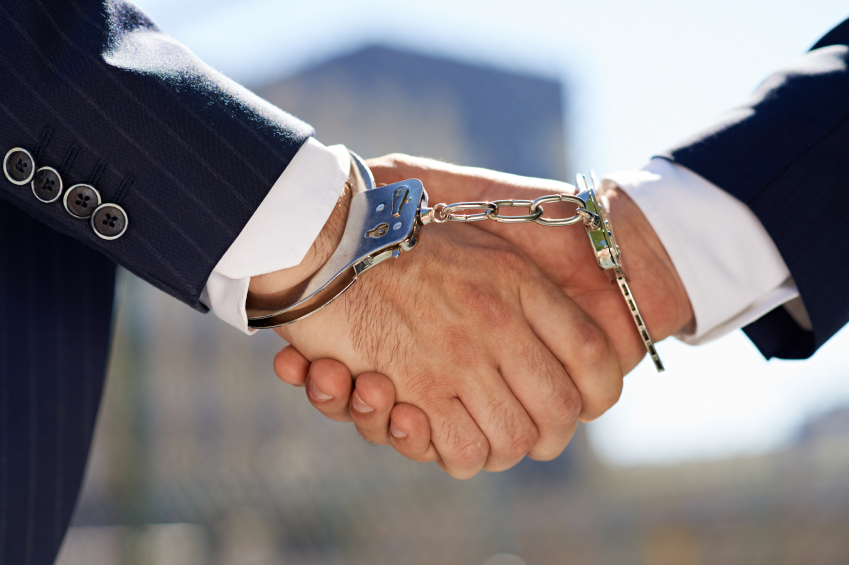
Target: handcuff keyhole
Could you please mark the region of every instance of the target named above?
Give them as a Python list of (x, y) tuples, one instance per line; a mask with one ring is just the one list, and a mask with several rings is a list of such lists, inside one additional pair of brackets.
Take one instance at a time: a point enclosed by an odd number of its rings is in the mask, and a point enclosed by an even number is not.
[(383, 236), (387, 233), (389, 229), (389, 225), (386, 223), (382, 223), (372, 229), (367, 231), (365, 235), (366, 238), (379, 238)]

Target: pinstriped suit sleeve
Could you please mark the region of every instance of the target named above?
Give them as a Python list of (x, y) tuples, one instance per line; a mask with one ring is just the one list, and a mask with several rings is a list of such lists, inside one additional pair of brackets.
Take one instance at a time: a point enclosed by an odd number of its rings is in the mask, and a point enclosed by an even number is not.
[[(97, 187), (106, 203), (119, 198), (128, 218), (128, 229), (121, 238), (107, 242), (97, 237), (88, 222), (73, 218), (58, 201), (49, 205), (36, 200), (28, 186), (16, 186), (2, 178), (1, 196), (43, 223), (94, 248), (156, 286), (199, 310), (206, 309), (198, 300), (210, 274), (305, 141), (314, 133), (308, 125), (271, 105), (211, 69), (162, 31), (131, 3), (118, 0), (34, 0), (16, 4), (0, 3), (0, 121), (0, 148), (24, 147), (32, 150), (46, 125), (54, 132), (39, 163), (58, 169), (72, 144), (80, 149), (64, 180), (65, 187), (87, 180), (100, 160), (107, 164)], [(134, 180), (123, 197), (116, 193), (129, 174)]]

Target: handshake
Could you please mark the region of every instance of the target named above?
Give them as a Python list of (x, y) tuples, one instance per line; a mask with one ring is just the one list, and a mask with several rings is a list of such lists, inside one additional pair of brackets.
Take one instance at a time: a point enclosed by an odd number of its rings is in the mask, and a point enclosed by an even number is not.
[[(621, 394), (623, 376), (637, 365), (647, 350), (618, 287), (598, 265), (582, 228), (551, 229), (533, 223), (513, 224), (481, 222), (470, 225), (451, 223), (425, 230), (415, 249), (372, 270), (336, 300), (312, 316), (274, 330), (289, 343), (274, 359), (275, 371), (284, 382), (306, 387), (309, 400), (325, 416), (338, 421), (353, 421), (363, 438), (374, 443), (388, 444), (407, 457), (420, 462), (436, 461), (451, 476), (467, 479), (481, 470), (498, 471), (510, 468), (526, 456), (539, 460), (553, 460), (566, 447), (580, 421), (592, 421), (613, 406)], [(693, 312), (681, 280), (650, 224), (627, 195), (613, 187), (608, 192), (610, 222), (615, 228), (634, 295), (639, 299), (643, 319), (657, 341), (675, 333), (692, 321)], [(432, 202), (528, 200), (573, 189), (564, 183), (528, 178), (394, 154), (368, 162), (377, 184), (389, 184), (412, 178), (422, 180)], [(344, 195), (310, 252), (298, 267), (252, 278), (247, 307), (264, 310), (292, 299), (337, 247), (346, 223), (350, 195)], [(548, 215), (556, 205), (546, 205)]]

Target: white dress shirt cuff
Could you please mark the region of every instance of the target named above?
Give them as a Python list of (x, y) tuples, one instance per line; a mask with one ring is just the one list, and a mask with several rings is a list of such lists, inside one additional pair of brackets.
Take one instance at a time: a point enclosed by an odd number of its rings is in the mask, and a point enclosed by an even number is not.
[(603, 182), (617, 184), (633, 199), (651, 224), (670, 257), (687, 292), (695, 314), (695, 323), (675, 336), (686, 343), (696, 345), (708, 342), (746, 325), (800, 295), (777, 248), (761, 223), (749, 208), (731, 195), (690, 170), (664, 159), (654, 158), (641, 171), (610, 174)]
[(219, 318), (248, 334), (256, 332), (248, 328), (245, 306), (250, 278), (256, 276), (298, 265), (304, 258), (326, 222), (339, 198), (349, 174), (350, 154), (343, 145), (327, 147), (310, 137), (300, 149), (270, 190), (261, 204), (212, 272), (200, 300)]

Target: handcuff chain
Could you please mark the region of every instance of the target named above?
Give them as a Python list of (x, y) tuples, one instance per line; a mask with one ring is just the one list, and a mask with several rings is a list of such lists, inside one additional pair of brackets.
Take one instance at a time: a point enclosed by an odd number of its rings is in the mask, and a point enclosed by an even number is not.
[[(604, 202), (597, 199), (594, 189), (597, 184), (592, 174), (592, 185), (584, 175), (577, 175), (578, 195), (554, 194), (543, 196), (532, 201), (518, 199), (440, 204), (427, 209), (427, 194), (420, 180), (412, 179), (388, 185), (375, 186), (370, 172), (360, 158), (352, 154), (352, 160), (365, 188), (354, 193), (351, 202), (348, 222), (339, 245), (324, 265), (313, 275), (297, 297), (286, 306), (249, 313), (248, 325), (252, 328), (267, 328), (287, 325), (313, 314), (332, 302), (348, 289), (362, 273), (389, 258), (394, 258), (416, 246), (423, 225), (450, 221), (473, 222), (489, 219), (501, 223), (536, 223), (546, 226), (567, 226), (582, 222), (599, 267), (608, 271), (613, 268), (615, 277), (641, 338), (658, 370), (662, 371), (663, 367), (621, 268), (620, 251), (605, 215)], [(543, 205), (556, 202), (569, 202), (576, 205), (575, 216), (560, 219), (544, 217)], [(527, 208), (528, 213), (523, 215), (501, 215), (501, 208)]]
[[(464, 202), (449, 204), (439, 203), (429, 209), (423, 208), (420, 216), (423, 224), (433, 223), (443, 223), (447, 221), (468, 222), (474, 222), (488, 219), (503, 223), (528, 223), (533, 222), (547, 226), (567, 226), (583, 221), (591, 221), (592, 213), (586, 210), (586, 205), (579, 197), (566, 194), (554, 194), (540, 197), (532, 201), (528, 200), (507, 200)], [(556, 219), (543, 217), (543, 205), (551, 202), (570, 202), (577, 205), (577, 213), (570, 218)], [(527, 207), (530, 214), (520, 215), (500, 215), (500, 209), (508, 207)], [(470, 210), (481, 210), (483, 211), (470, 214), (461, 212)]]

